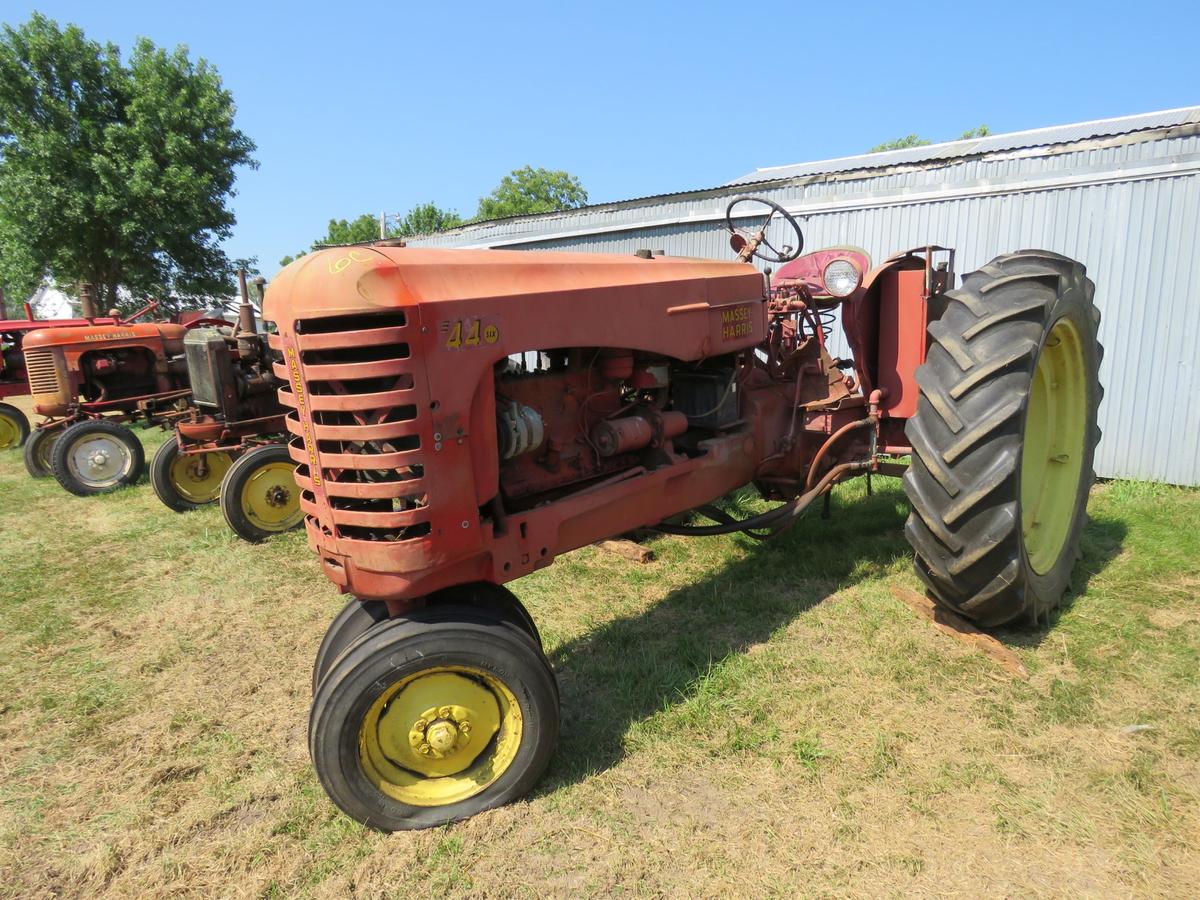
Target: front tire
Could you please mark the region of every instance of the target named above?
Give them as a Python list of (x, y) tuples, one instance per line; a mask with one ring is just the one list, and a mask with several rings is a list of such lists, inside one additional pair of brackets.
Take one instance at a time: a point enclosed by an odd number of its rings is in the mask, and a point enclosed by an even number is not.
[(928, 326), (931, 343), (925, 364), (918, 369), (919, 408), (905, 428), (914, 453), (904, 484), (912, 509), (904, 531), (915, 551), (916, 572), (936, 600), (983, 626), (997, 626), (1021, 619), (1035, 623), (1061, 602), (1077, 559), (1089, 490), (1094, 480), (1093, 459), (1100, 433), (1096, 423), (1102, 389), (1097, 378), (1102, 351), (1096, 336), (1100, 315), (1093, 303), (1094, 286), (1082, 265), (1058, 254), (1030, 250), (999, 257), (979, 271), (965, 276), (962, 288), (946, 293), (946, 313)]
[(384, 831), (432, 827), (459, 820), (519, 798), (531, 789), (548, 765), (558, 736), (559, 714), (553, 672), (532, 643), (513, 628), (463, 609), (425, 610), (378, 626), (340, 657), (321, 682), (310, 713), (309, 749), (318, 777), (333, 802), (356, 821)]
[(35, 428), (24, 446), (23, 459), (25, 467), (32, 478), (44, 478), (53, 475), (52, 456), (54, 446), (63, 432), (64, 428)]
[(51, 455), (51, 464), (54, 475), (64, 489), (78, 496), (88, 496), (105, 493), (136, 483), (144, 473), (145, 465), (144, 451), (140, 442), (128, 427), (103, 419), (93, 419), (76, 423), (65, 430), (55, 443)]
[(294, 479), (295, 464), (285, 445), (271, 444), (249, 451), (234, 462), (227, 472), (220, 488), (220, 505), (228, 526), (240, 537), (252, 543), (258, 543), (272, 536), (298, 527), (303, 521), (303, 513), (299, 504), (299, 488)]
[(30, 435), (30, 423), (24, 413), (16, 407), (5, 403), (0, 403), (0, 450), (14, 449), (22, 446)]
[(156, 495), (169, 508), (177, 512), (190, 511), (218, 500), (223, 479), (233, 463), (233, 456), (227, 451), (213, 451), (202, 454), (185, 455), (180, 453), (178, 436), (174, 435), (160, 446), (150, 465), (150, 480)]

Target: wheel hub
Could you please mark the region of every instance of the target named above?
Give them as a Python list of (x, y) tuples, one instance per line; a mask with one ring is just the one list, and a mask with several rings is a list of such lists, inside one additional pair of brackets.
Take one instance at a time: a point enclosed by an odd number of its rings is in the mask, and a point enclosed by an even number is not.
[(284, 507), (287, 504), (291, 494), (283, 486), (273, 486), (266, 491), (266, 500), (269, 505), (276, 508)]
[(72, 448), (68, 458), (70, 466), (80, 479), (94, 486), (107, 486), (117, 483), (132, 464), (132, 459), (127, 450), (119, 441), (105, 434), (94, 434), (83, 438)]
[(445, 706), (438, 708), (432, 707), (424, 712), (421, 718), (414, 723), (409, 733), (409, 741), (414, 750), (421, 755), (438, 759), (446, 759), (465, 748), (470, 743), (471, 737), (472, 725), (469, 719), (470, 711), (460, 706)]

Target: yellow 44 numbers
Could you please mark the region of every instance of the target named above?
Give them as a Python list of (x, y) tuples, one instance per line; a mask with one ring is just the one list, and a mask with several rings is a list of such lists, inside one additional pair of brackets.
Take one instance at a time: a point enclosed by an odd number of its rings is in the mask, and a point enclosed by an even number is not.
[(448, 336), (444, 346), (449, 349), (457, 349), (495, 344), (499, 340), (500, 334), (498, 327), (494, 324), (486, 323), (479, 319), (464, 319), (450, 322), (447, 329)]

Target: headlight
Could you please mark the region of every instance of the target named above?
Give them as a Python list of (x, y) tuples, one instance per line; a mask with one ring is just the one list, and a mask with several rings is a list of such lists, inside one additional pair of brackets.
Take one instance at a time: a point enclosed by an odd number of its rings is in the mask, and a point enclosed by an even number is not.
[(826, 290), (830, 295), (841, 298), (849, 296), (859, 287), (861, 280), (861, 274), (855, 265), (848, 259), (836, 259), (828, 264), (823, 271), (822, 280)]

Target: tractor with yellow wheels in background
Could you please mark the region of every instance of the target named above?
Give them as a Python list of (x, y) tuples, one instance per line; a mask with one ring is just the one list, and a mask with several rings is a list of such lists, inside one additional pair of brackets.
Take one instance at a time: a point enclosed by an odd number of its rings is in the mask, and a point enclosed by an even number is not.
[[(232, 530), (246, 541), (257, 542), (300, 525), (303, 517), (293, 473), (295, 466), (287, 450), (284, 412), (277, 395), (280, 384), (272, 369), (271, 351), (248, 296), (244, 271), (239, 272), (241, 303), (236, 325), (210, 325), (190, 330), (183, 341), (192, 398), (192, 409), (174, 423), (174, 434), (161, 445), (150, 465), (150, 480), (157, 496), (168, 508), (181, 513), (219, 500), (224, 517)], [(264, 280), (256, 280), (261, 301)]]
[[(999, 256), (955, 285), (952, 252), (929, 246), (895, 255), (873, 268), (859, 250), (836, 248), (802, 256), (803, 235), (788, 212), (770, 201), (738, 198), (726, 215), (737, 262), (659, 256), (355, 246), (315, 251), (284, 268), (267, 292), (265, 315), (279, 325), (272, 341), (308, 539), (326, 574), (350, 598), (316, 653), (308, 746), (319, 780), (335, 804), (358, 821), (386, 830), (440, 825), (516, 799), (533, 787), (553, 754), (560, 721), (557, 683), (530, 615), (505, 584), (552, 563), (557, 555), (635, 528), (697, 536), (743, 532), (764, 538), (788, 529), (840, 481), (874, 473), (901, 475), (912, 509), (904, 530), (915, 551), (916, 572), (937, 601), (984, 626), (1042, 619), (1062, 600), (1079, 552), (1098, 430), (1099, 316), (1083, 265), (1055, 253), (1027, 250)], [(742, 520), (712, 504), (747, 484), (777, 506)], [(834, 357), (826, 330), (838, 314), (853, 358)], [(783, 265), (770, 282), (748, 262), (753, 255)], [(735, 205), (763, 204), (762, 216), (735, 215)], [(782, 225), (792, 232), (785, 242), (770, 235)]]

